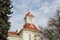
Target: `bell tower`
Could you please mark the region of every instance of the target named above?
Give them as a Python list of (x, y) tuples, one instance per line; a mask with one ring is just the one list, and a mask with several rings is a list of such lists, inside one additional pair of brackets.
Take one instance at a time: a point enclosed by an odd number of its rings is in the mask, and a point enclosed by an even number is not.
[(23, 27), (23, 28), (33, 30), (38, 30), (35, 25), (34, 22), (34, 17), (31, 13), (31, 12), (28, 11), (24, 18), (25, 24)]
[(24, 21), (25, 19), (25, 23), (33, 24), (34, 22), (34, 17), (28, 10), (28, 12), (25, 16)]
[(31, 12), (28, 11), (24, 18), (25, 23), (23, 27), (23, 33), (22, 31), (23, 36), (22, 34), (23, 38), (21, 39), (26, 40), (38, 40), (39, 39), (40, 40), (39, 36), (37, 35), (39, 35), (38, 28), (35, 26), (34, 21), (34, 17), (31, 13)]

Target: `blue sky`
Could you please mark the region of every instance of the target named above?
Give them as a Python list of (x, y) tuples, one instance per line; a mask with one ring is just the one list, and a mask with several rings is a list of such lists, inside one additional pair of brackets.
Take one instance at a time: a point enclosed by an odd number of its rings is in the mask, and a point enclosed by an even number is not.
[(28, 11), (29, 8), (29, 10), (35, 17), (35, 25), (38, 26), (39, 25), (43, 27), (44, 29), (47, 25), (47, 24), (49, 17), (53, 17), (56, 12), (57, 7), (59, 7), (60, 5), (60, 0), (12, 0), (13, 7), (12, 12), (13, 10), (13, 14), (10, 16), (12, 16), (9, 21), (11, 22), (11, 26), (10, 31), (11, 31), (21, 30), (23, 27), (24, 23), (24, 19), (23, 19), (25, 15)]

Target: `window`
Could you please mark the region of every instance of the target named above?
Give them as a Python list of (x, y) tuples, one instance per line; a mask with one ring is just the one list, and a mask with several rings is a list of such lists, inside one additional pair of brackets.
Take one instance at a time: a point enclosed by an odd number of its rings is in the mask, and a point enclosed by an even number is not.
[(32, 22), (33, 20), (33, 18), (31, 17), (29, 17), (29, 22)]
[(34, 35), (34, 40), (36, 40), (36, 35)]
[(31, 40), (31, 35), (29, 35), (29, 40)]

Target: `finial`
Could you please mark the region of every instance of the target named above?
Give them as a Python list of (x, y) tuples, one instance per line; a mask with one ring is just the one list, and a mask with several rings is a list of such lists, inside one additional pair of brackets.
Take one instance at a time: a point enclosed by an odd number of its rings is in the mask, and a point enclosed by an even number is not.
[(29, 13), (29, 8), (28, 11)]
[(30, 10), (28, 8), (28, 13), (30, 16)]

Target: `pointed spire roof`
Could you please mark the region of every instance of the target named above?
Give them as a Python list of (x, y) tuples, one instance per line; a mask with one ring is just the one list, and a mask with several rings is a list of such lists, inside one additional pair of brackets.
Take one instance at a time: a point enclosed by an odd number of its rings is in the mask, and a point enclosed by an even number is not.
[(26, 15), (27, 16), (33, 16), (28, 8), (28, 11)]
[(29, 10), (25, 16), (25, 18), (28, 16), (34, 17)]
[(28, 11), (29, 12), (25, 15), (28, 16), (34, 16)]

